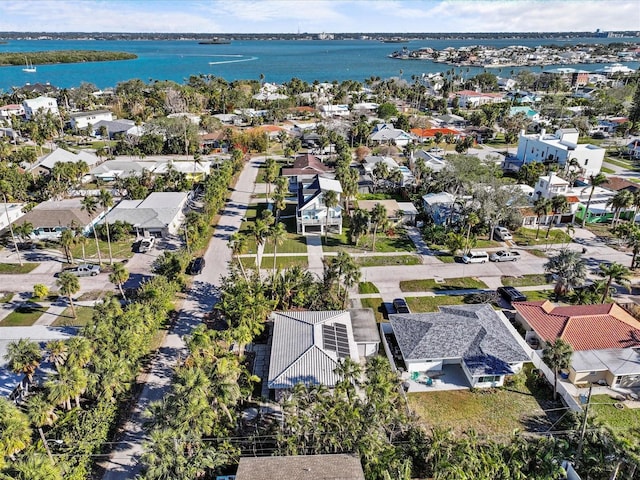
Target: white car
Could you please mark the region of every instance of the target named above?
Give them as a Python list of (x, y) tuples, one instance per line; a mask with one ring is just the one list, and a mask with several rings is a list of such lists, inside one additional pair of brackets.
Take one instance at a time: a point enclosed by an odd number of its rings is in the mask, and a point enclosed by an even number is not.
[(503, 241), (512, 240), (513, 237), (507, 228), (498, 226), (494, 230), (494, 234)]
[(489, 256), (487, 252), (481, 251), (471, 251), (462, 256), (462, 260), (465, 264), (474, 263), (485, 263), (489, 260)]
[(141, 253), (149, 252), (150, 251), (154, 248), (155, 244), (155, 237), (147, 237), (140, 240), (138, 247), (138, 252)]

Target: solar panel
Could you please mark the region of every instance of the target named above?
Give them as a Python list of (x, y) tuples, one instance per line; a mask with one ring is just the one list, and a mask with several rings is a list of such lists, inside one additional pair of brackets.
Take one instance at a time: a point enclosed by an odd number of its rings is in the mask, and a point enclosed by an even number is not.
[(345, 358), (350, 355), (350, 351), (347, 330), (346, 326), (343, 324), (325, 325), (322, 325), (323, 344), (324, 349), (336, 352), (339, 358)]

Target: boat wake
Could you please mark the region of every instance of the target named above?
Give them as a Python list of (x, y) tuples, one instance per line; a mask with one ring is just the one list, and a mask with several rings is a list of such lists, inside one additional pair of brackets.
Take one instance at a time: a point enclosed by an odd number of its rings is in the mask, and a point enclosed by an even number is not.
[(254, 56), (248, 57), (244, 55), (213, 55), (216, 57), (231, 58), (233, 59), (209, 62), (209, 65), (213, 65), (233, 63), (245, 62), (257, 60), (259, 58)]

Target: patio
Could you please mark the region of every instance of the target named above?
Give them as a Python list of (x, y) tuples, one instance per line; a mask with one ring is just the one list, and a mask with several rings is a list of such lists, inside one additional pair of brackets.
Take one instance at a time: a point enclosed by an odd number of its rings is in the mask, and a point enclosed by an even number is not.
[(461, 366), (457, 364), (444, 365), (442, 371), (414, 372), (401, 372), (401, 378), (407, 393), (430, 392), (438, 391), (459, 390), (468, 390), (470, 386), (463, 371)]

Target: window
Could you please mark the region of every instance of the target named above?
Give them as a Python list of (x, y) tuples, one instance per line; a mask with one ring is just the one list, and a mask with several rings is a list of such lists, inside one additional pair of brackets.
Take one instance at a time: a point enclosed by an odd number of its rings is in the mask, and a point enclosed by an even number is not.
[(500, 380), (500, 376), (480, 376), (478, 382), (481, 383), (490, 383), (497, 382)]

